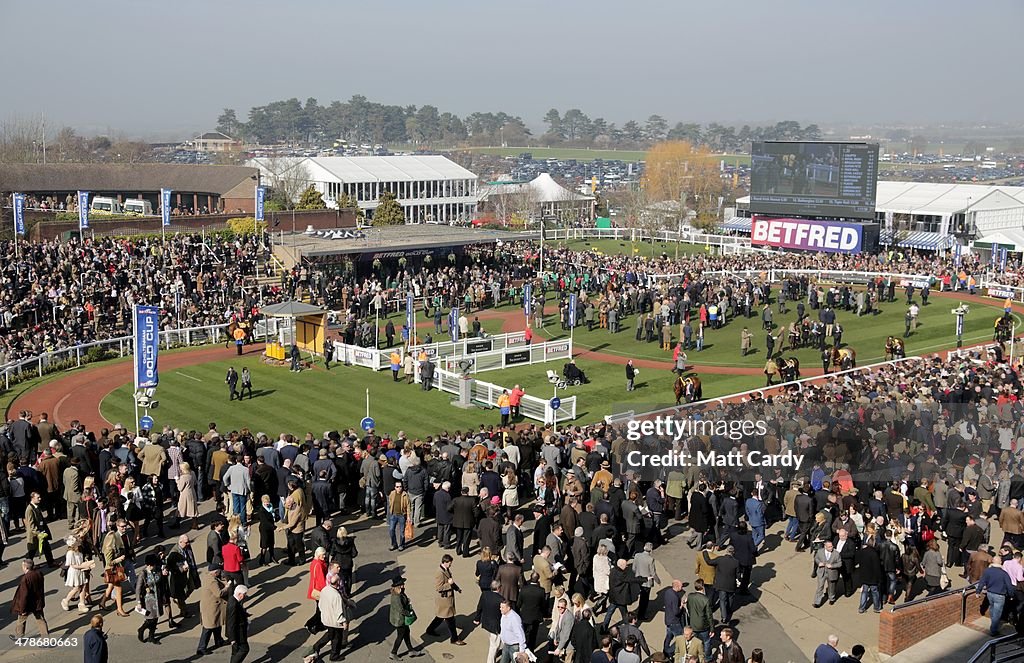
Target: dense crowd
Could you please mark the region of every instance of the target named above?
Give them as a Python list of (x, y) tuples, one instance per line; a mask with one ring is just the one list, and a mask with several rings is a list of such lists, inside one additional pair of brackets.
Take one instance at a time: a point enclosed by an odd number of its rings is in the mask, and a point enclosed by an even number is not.
[[(453, 576), (451, 555), (477, 558), (474, 619), (488, 635), (492, 657), (633, 663), (654, 654), (681, 661), (762, 661), (763, 652), (737, 637), (735, 610), (750, 592), (768, 526), (785, 522), (784, 538), (808, 554), (818, 584), (813, 606), (861, 591), (859, 611), (941, 590), (954, 566), (986, 593), (995, 634), (1004, 615), (1020, 625), (1020, 548), (1024, 543), (1024, 452), (1019, 377), (997, 351), (944, 360), (926, 359), (870, 370), (799, 389), (767, 391), (703, 415), (769, 422), (764, 432), (737, 440), (721, 434), (631, 441), (622, 426), (602, 424), (553, 430), (533, 425), (486, 427), (418, 439), (345, 430), (276, 438), (248, 430), (154, 431), (138, 436), (120, 427), (90, 431), (74, 422), (66, 431), (26, 411), (0, 431), (6, 473), (0, 479), (0, 551), (21, 537), (24, 572), (12, 602), (20, 638), (31, 615), (46, 636), (44, 577), (33, 564), (37, 557), (62, 570), (63, 608), (130, 615), (125, 596), (135, 596), (139, 640), (158, 642), (163, 619), (172, 633), (197, 596), (202, 625), (197, 654), (231, 641), (233, 662), (248, 654), (246, 599), (283, 550), (287, 564), (309, 568), (309, 598), (317, 606), (306, 627), (320, 636), (306, 654), (310, 661), (329, 645), (331, 660), (340, 660), (363, 616), (355, 613), (356, 543), (342, 523), (362, 517), (383, 519), (393, 551), (403, 551), (411, 540), (435, 540), (439, 554), (433, 619), (421, 638), (430, 641), (443, 624), (452, 643), (463, 643), (455, 618), (462, 586)], [(3, 343), (9, 360), (125, 329), (133, 302), (160, 304), (165, 326), (219, 322), (253, 315), (259, 301), (313, 294), (314, 302), (339, 303), (353, 321), (393, 309), (409, 291), (430, 311), (521, 301), (527, 281), (541, 291), (580, 292), (583, 321), (613, 310), (648, 311), (679, 323), (725, 294), (729, 311), (778, 300), (767, 280), (705, 279), (703, 272), (741, 265), (760, 269), (763, 256), (698, 256), (677, 262), (553, 250), (545, 257), (552, 272), (534, 280), (538, 257), (528, 245), (507, 245), (417, 269), (382, 270), (367, 278), (306, 264), (282, 275), (277, 286), (248, 287), (266, 263), (257, 241), (184, 238), (160, 243), (116, 241), (23, 244), (22, 258), (3, 269)], [(641, 473), (623, 463), (631, 450), (799, 453), (806, 459), (801, 470), (702, 467)], [(671, 521), (686, 522), (690, 545), (699, 550), (693, 577), (659, 578), (654, 556), (674, 531)], [(392, 577), (388, 618), (396, 633), (391, 656), (423, 651), (412, 646), (413, 605), (429, 597), (406, 595), (402, 577)], [(880, 269), (890, 263), (878, 257), (815, 257), (781, 254), (769, 266)], [(942, 276), (952, 270), (944, 263), (910, 255), (905, 266)], [(649, 644), (639, 626), (662, 613), (665, 640)], [(822, 662), (841, 660), (838, 642), (831, 636), (814, 655)], [(187, 531), (208, 526), (202, 567)], [(988, 547), (989, 518), (998, 518), (1005, 535), (998, 551)], [(95, 614), (87, 646), (104, 649), (102, 615)], [(778, 291), (809, 297), (809, 282), (797, 279)], [(71, 535), (54, 543), (49, 526), (66, 518)], [(185, 532), (173, 548), (159, 545), (168, 531)], [(64, 546), (63, 565), (52, 553)]]
[[(14, 599), (18, 638), (31, 614), (47, 634), (40, 576), (31, 563), (40, 556), (57, 568), (48, 523), (67, 518), (63, 609), (129, 611), (125, 596), (133, 593), (141, 618), (139, 640), (158, 641), (161, 622), (172, 630), (198, 592), (202, 626), (198, 654), (221, 644), (224, 625), (238, 661), (247, 652), (245, 597), (256, 590), (261, 571), (280, 559), (310, 568), (308, 596), (317, 606), (306, 627), (322, 636), (309, 647), (309, 661), (329, 644), (332, 660), (339, 660), (360, 620), (351, 597), (358, 572), (356, 539), (334, 521), (365, 516), (384, 520), (393, 550), (404, 551), (410, 526), (417, 541), (436, 540), (441, 562), (435, 578), (435, 617), (422, 636), (428, 642), (443, 624), (452, 643), (461, 643), (455, 600), (472, 583), (479, 588), (473, 618), (489, 635), (492, 654), (512, 661), (525, 651), (574, 662), (639, 660), (656, 651), (680, 661), (762, 660), (757, 650), (736, 639), (734, 611), (748, 596), (767, 527), (785, 522), (784, 538), (808, 553), (819, 586), (811, 604), (848, 599), (860, 588), (859, 611), (939, 591), (954, 567), (987, 592), (994, 634), (1003, 615), (1022, 625), (1016, 582), (1022, 579), (1019, 547), (1024, 541), (1024, 452), (1019, 379), (1008, 365), (991, 357), (966, 355), (951, 362), (929, 359), (871, 370), (799, 390), (762, 394), (721, 409), (718, 416), (769, 421), (766, 431), (737, 441), (725, 436), (684, 436), (679, 441), (629, 440), (623, 427), (603, 424), (554, 431), (533, 425), (446, 432), (422, 440), (346, 430), (275, 439), (246, 430), (164, 431), (137, 438), (123, 429), (87, 431), (75, 423), (66, 431), (28, 413), (5, 426), (0, 439), (8, 470), (0, 482), (4, 543), (23, 537), (25, 571)], [(667, 446), (678, 450), (798, 452), (806, 458), (803, 470), (704, 467), (639, 474), (623, 463), (629, 452)], [(658, 597), (655, 558), (672, 521), (687, 521), (689, 544), (699, 550), (693, 577), (672, 579)], [(403, 578), (394, 577), (388, 618), (396, 631), (393, 655), (411, 644), (412, 605), (429, 597), (405, 595)], [(164, 534), (198, 528), (200, 515), (208, 526), (203, 566), (186, 533), (172, 549), (158, 545)], [(451, 554), (476, 558), (476, 578), (453, 578)], [(665, 640), (650, 644), (638, 627), (661, 611)], [(989, 518), (998, 518), (1006, 539), (989, 542)]]

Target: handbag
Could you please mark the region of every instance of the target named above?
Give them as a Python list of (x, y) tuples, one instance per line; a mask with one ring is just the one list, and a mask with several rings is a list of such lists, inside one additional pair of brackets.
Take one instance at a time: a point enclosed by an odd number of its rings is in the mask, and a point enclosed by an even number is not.
[(951, 582), (949, 577), (947, 573), (946, 573), (944, 569), (940, 578), (940, 589), (945, 590), (949, 589)]
[(116, 564), (104, 572), (104, 581), (108, 584), (119, 584), (124, 582), (127, 578), (123, 565), (119, 564)]
[(410, 608), (406, 614), (404, 618), (404, 622), (406, 626), (410, 626), (414, 624), (417, 620), (417, 616), (414, 610)]
[(414, 539), (414, 528), (412, 523), (411, 518), (407, 518), (405, 523), (404, 536), (407, 541)]

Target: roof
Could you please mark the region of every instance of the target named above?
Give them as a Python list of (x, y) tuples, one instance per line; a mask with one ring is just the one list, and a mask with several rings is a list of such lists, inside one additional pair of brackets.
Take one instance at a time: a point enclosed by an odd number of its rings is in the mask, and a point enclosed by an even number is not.
[[(881, 213), (914, 214), (942, 216), (963, 213), (970, 207), (970, 211), (977, 211), (975, 204), (980, 202), (994, 192), (999, 192), (1006, 196), (999, 199), (1004, 206), (999, 208), (1024, 206), (1024, 187), (960, 183), (930, 183), (891, 181), (878, 181), (876, 192), (876, 211)], [(737, 203), (749, 205), (750, 200), (748, 196), (737, 199)]]
[(531, 201), (535, 203), (545, 203), (594, 200), (593, 196), (587, 196), (576, 193), (560, 185), (547, 173), (542, 173), (533, 180), (527, 183), (491, 184), (481, 188), (478, 196), (482, 201), (494, 195), (515, 195), (528, 190)]
[(170, 164), (123, 164), (64, 163), (60, 164), (4, 164), (0, 169), (0, 191), (41, 192), (73, 191), (112, 192), (157, 192), (164, 187), (174, 191), (222, 195), (249, 179), (253, 185), (257, 169), (239, 166)]
[(208, 132), (204, 133), (195, 140), (219, 140), (234, 141), (236, 140), (220, 132), (215, 131), (213, 132)]
[(324, 309), (320, 307), (296, 301), (288, 301), (277, 304), (269, 305), (262, 308), (260, 312), (264, 315), (271, 317), (287, 317), (291, 318), (324, 313)]
[(1014, 229), (1004, 229), (988, 234), (984, 235), (981, 239), (975, 242), (975, 246), (985, 245), (989, 247), (998, 245), (1002, 248), (1006, 248), (1011, 251), (1017, 251), (1024, 250), (1024, 230)]
[(308, 157), (284, 157), (271, 159), (261, 158), (252, 159), (249, 163), (271, 172), (270, 165), (279, 170), (288, 170), (301, 164), (308, 172), (310, 181), (328, 181), (348, 183), (373, 182), (460, 180), (464, 179), (477, 180), (477, 175), (441, 155), (406, 155), (402, 156)]

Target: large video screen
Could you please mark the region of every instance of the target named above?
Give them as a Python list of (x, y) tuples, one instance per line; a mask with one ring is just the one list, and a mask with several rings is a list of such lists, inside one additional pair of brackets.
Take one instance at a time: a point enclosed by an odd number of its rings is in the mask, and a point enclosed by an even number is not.
[(792, 215), (868, 219), (874, 219), (878, 161), (878, 145), (869, 143), (777, 142), (753, 142), (751, 154), (751, 183), (750, 212), (758, 214)]

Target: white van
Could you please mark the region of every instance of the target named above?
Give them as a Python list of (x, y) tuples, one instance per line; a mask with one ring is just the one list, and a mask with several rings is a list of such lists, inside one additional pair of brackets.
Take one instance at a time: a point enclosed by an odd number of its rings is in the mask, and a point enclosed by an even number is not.
[(115, 199), (107, 197), (96, 197), (91, 201), (90, 209), (100, 211), (116, 214), (122, 213), (122, 204)]
[(153, 207), (149, 200), (135, 199), (129, 199), (124, 201), (122, 206), (125, 213), (146, 216), (153, 216)]

